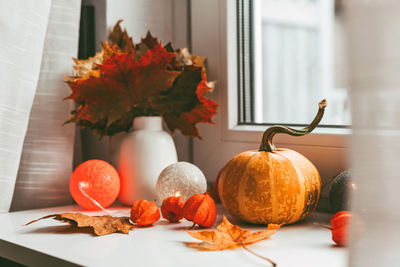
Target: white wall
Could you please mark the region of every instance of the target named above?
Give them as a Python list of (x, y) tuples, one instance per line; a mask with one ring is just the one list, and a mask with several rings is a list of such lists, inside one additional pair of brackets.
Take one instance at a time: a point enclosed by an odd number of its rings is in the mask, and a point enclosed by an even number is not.
[(145, 36), (147, 31), (150, 30), (153, 36), (157, 36), (165, 44), (173, 38), (173, 22), (172, 18), (173, 12), (173, 0), (108, 0), (106, 11), (107, 27), (110, 29), (118, 20), (123, 19), (124, 21), (122, 25), (126, 27), (128, 31), (133, 38), (134, 42), (140, 41), (140, 38)]

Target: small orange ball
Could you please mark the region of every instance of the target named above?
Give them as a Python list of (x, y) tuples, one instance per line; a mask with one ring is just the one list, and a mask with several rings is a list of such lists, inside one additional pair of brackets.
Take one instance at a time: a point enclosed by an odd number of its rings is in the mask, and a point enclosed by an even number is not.
[[(73, 198), (79, 206), (88, 210), (99, 210), (101, 209), (92, 202), (84, 193), (85, 193), (91, 198), (98, 202), (101, 206), (105, 208), (112, 204), (118, 196), (120, 188), (120, 180), (117, 172), (113, 166), (102, 160), (88, 160), (88, 161), (81, 163), (74, 171), (71, 177), (69, 187), (70, 185), (70, 192)], [(80, 185), (81, 191), (79, 188)]]

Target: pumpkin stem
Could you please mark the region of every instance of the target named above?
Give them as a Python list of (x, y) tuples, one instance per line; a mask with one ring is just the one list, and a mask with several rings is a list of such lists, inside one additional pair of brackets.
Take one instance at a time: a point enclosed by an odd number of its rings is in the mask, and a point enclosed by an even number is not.
[(264, 133), (261, 144), (259, 150), (269, 152), (276, 150), (275, 146), (272, 142), (274, 135), (280, 133), (288, 134), (292, 136), (301, 136), (306, 135), (312, 132), (319, 123), (323, 117), (325, 108), (327, 105), (327, 101), (328, 100), (324, 99), (319, 102), (319, 107), (318, 112), (315, 117), (313, 121), (306, 127), (302, 129), (297, 130), (287, 126), (279, 125), (274, 125), (268, 128)]
[(276, 263), (268, 258), (265, 257), (251, 250), (242, 242), (242, 246), (245, 250), (262, 259), (267, 261), (272, 264), (273, 267), (276, 267), (277, 265)]

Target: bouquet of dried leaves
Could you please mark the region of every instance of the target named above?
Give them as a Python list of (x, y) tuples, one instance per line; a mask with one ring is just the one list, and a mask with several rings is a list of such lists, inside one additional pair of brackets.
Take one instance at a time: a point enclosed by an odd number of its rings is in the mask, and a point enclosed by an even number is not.
[(74, 59), (75, 76), (65, 76), (65, 80), (73, 92), (66, 99), (74, 100), (77, 104), (76, 109), (72, 111), (67, 123), (74, 122), (81, 127), (90, 128), (100, 135), (110, 136), (123, 131), (129, 131), (132, 126), (133, 119), (138, 116), (162, 116), (171, 133), (178, 129), (185, 135), (200, 137), (196, 124), (200, 122), (211, 123), (218, 106), (213, 100), (206, 98), (205, 94), (213, 89), (215, 82), (207, 82), (204, 58), (190, 54), (187, 48), (175, 50), (170, 43), (163, 47), (159, 41), (148, 32), (147, 36), (141, 39), (140, 43), (135, 44), (127, 32), (120, 27), (120, 20), (115, 26), (109, 36), (108, 41), (103, 43), (103, 49), (93, 57), (85, 60)]

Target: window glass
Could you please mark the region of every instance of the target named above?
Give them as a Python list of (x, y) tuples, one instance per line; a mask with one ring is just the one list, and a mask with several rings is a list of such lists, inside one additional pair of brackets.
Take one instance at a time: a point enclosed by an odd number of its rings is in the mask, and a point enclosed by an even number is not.
[[(239, 65), (243, 64), (239, 69), (241, 123), (284, 124), (299, 125), (308, 124), (315, 114), (318, 102), (323, 98), (327, 98), (329, 107), (322, 122), (322, 126), (342, 126), (351, 124), (349, 105), (346, 53), (346, 29), (339, 1), (327, 0), (244, 0), (238, 2), (239, 44)], [(242, 66), (247, 63), (252, 67)]]

